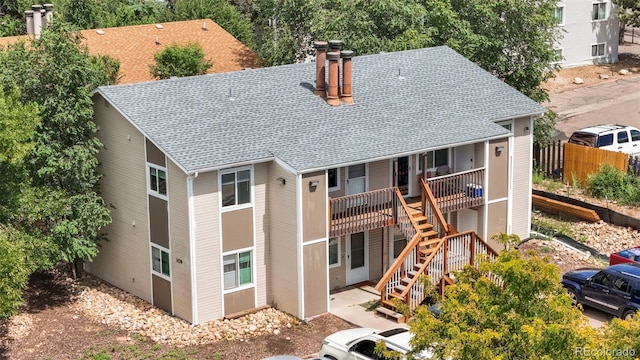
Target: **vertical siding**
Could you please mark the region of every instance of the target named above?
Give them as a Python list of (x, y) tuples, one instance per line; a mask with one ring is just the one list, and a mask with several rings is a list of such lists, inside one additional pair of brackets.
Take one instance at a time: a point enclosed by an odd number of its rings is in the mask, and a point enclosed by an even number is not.
[(383, 231), (388, 231), (387, 228), (378, 228), (380, 229), (370, 230), (369, 233), (369, 280), (373, 281), (377, 281), (382, 277), (383, 263)]
[(197, 295), (198, 324), (221, 318), (223, 312), (222, 307), (222, 298), (220, 252), (220, 236), (218, 186), (218, 173), (214, 171), (200, 174), (193, 182), (193, 205), (194, 211), (193, 218), (195, 230), (195, 261), (196, 270), (195, 279)]
[(380, 189), (387, 188), (391, 186), (389, 181), (391, 172), (390, 164), (390, 160), (380, 160), (368, 164), (368, 172), (367, 176), (369, 185), (367, 190), (375, 190)]
[[(267, 245), (269, 234), (269, 215), (267, 205), (267, 196), (268, 184), (274, 182), (278, 184), (274, 177), (269, 176), (269, 164), (256, 164), (254, 167), (254, 223), (255, 245), (254, 265), (256, 270), (256, 306), (262, 306), (268, 303), (267, 291), (269, 286), (268, 279), (269, 255), (267, 252)], [(278, 201), (277, 197), (274, 201)]]
[(101, 164), (100, 170), (104, 175), (101, 181), (101, 193), (111, 211), (112, 223), (103, 229), (109, 241), (101, 243), (100, 251), (94, 261), (86, 264), (86, 270), (110, 283), (147, 301), (151, 301), (151, 286), (149, 241), (147, 208), (146, 167), (144, 144), (146, 139), (132, 125), (110, 106), (106, 106), (102, 97), (96, 93), (94, 100), (95, 121), (99, 128), (98, 136), (105, 146), (97, 156)]
[[(269, 201), (267, 205), (270, 216), (270, 237), (267, 250), (270, 260), (270, 279), (271, 289), (268, 300), (279, 309), (294, 315), (298, 315), (298, 275), (297, 258), (303, 254), (298, 254), (297, 243), (296, 188), (296, 176), (283, 168), (273, 161), (269, 166), (269, 177), (273, 180), (268, 182)], [(279, 176), (286, 180), (286, 184), (282, 185), (276, 180)]]
[(189, 249), (189, 231), (188, 208), (187, 185), (187, 177), (185, 173), (169, 160), (168, 169), (168, 188), (170, 192), (169, 205), (169, 221), (171, 260), (171, 273), (173, 292), (173, 307), (175, 315), (188, 321), (193, 322), (192, 316), (191, 299), (191, 265)]
[(531, 118), (526, 118), (519, 118), (514, 120), (513, 155), (512, 194), (511, 205), (512, 203), (512, 222), (511, 233), (516, 234), (523, 239), (529, 236), (530, 232), (531, 204), (531, 188), (532, 180), (531, 176), (532, 142), (532, 131), (525, 132), (524, 127), (532, 128)]
[(608, 57), (597, 59), (591, 58), (591, 45), (605, 42), (605, 54), (608, 55), (608, 46), (612, 46), (612, 57), (614, 62), (618, 60), (618, 45), (619, 23), (616, 17), (616, 11), (611, 1), (607, 1), (607, 20), (601, 21), (591, 21), (593, 1), (579, 0), (565, 0), (558, 3), (558, 5), (564, 5), (564, 17), (565, 25), (560, 27), (563, 31), (563, 38), (556, 46), (564, 49), (564, 58), (563, 67), (567, 67), (591, 64), (597, 62), (603, 63), (608, 61)]

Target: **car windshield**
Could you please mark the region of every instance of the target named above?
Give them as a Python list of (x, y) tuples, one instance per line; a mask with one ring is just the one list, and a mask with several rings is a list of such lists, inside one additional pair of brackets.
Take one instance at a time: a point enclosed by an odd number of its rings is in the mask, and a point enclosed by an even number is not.
[(569, 140), (569, 143), (581, 145), (585, 146), (596, 147), (596, 142), (597, 136), (594, 134), (583, 132), (574, 132), (571, 136)]

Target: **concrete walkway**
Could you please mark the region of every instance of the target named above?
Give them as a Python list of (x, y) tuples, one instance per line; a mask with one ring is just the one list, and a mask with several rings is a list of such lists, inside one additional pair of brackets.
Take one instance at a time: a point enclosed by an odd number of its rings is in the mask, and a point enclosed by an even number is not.
[(380, 300), (380, 295), (371, 285), (359, 285), (340, 290), (330, 294), (329, 312), (351, 323), (360, 327), (374, 328), (381, 330), (398, 327), (406, 327), (406, 324), (399, 324), (394, 320), (389, 320), (382, 316), (378, 316), (374, 309), (368, 310), (366, 308)]

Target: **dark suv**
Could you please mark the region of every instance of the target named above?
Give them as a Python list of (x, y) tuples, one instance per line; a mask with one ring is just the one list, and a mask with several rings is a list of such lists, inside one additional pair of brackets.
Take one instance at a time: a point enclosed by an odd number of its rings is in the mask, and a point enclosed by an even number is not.
[(562, 283), (569, 293), (574, 305), (581, 304), (588, 305), (627, 320), (640, 309), (640, 265), (629, 263), (624, 263), (611, 266), (605, 269), (580, 269), (565, 273), (562, 278)]

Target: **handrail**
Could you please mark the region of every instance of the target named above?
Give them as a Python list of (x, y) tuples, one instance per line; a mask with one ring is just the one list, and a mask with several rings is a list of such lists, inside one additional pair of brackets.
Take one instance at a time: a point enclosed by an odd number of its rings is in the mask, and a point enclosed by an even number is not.
[(402, 194), (398, 188), (395, 188), (395, 191), (398, 198), (404, 210), (413, 226), (416, 231), (416, 232), (420, 233), (420, 231), (418, 227), (418, 225), (415, 221), (415, 219), (411, 216), (408, 205), (406, 203)]
[[(430, 263), (440, 249), (444, 243), (446, 241), (440, 241), (436, 246), (434, 250), (425, 260), (422, 264), (418, 271), (418, 274), (423, 274), (425, 269)], [(409, 292), (411, 288), (415, 283), (418, 280), (419, 276), (414, 276), (410, 281), (406, 287), (401, 294), (404, 298)]]
[[(440, 225), (447, 235), (451, 233), (448, 225), (442, 214), (435, 198), (424, 178), (420, 178), (422, 189), (426, 194), (426, 198), (428, 201), (436, 216), (436, 218)], [(423, 208), (427, 204), (423, 204)]]
[(419, 244), (421, 238), (418, 232), (404, 248), (393, 263), (388, 269), (375, 287), (375, 289), (381, 292), (386, 285), (397, 270), (402, 264), (411, 251)]

